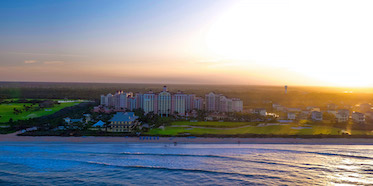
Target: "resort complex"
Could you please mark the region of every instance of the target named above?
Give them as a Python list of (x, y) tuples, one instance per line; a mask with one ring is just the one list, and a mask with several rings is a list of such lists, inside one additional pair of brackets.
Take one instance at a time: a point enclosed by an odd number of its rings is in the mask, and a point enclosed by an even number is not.
[(194, 110), (205, 110), (211, 112), (220, 112), (222, 113), (243, 112), (243, 102), (238, 98), (229, 98), (221, 94), (217, 94), (213, 92), (206, 94), (204, 99), (193, 94), (186, 94), (179, 91), (175, 93), (168, 92), (167, 86), (164, 86), (162, 91), (158, 93), (151, 91), (144, 93), (138, 93), (134, 94), (131, 92), (117, 91), (114, 95), (110, 93), (106, 95), (101, 95), (100, 106), (95, 108), (96, 111), (102, 111), (106, 112), (117, 111), (117, 112), (124, 111), (132, 111), (135, 109), (143, 109), (145, 113), (153, 112), (157, 114), (167, 116), (173, 114), (183, 116), (187, 115)]

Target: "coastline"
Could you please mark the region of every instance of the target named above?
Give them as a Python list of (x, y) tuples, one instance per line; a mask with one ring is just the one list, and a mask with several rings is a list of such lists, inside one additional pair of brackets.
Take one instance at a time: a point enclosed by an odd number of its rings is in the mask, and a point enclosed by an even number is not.
[(80, 143), (165, 143), (174, 144), (175, 142), (178, 144), (313, 144), (317, 145), (318, 144), (323, 145), (321, 144), (342, 145), (373, 145), (373, 139), (359, 138), (313, 138), (309, 139), (303, 138), (223, 138), (201, 137), (162, 137), (149, 139), (141, 139), (138, 137), (95, 137), (91, 136), (79, 137), (71, 137), (49, 136), (17, 136), (17, 133), (10, 134), (0, 135), (0, 143), (7, 142), (42, 142), (47, 143), (51, 142)]

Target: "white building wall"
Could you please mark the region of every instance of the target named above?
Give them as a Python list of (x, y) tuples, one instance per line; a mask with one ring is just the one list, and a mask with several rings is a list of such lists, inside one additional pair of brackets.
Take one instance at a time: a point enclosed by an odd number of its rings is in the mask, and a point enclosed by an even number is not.
[(187, 95), (186, 94), (182, 94), (178, 93), (179, 94), (174, 94), (173, 97), (172, 102), (173, 100), (173, 112), (177, 112), (180, 115), (185, 115), (186, 111), (186, 99)]
[(127, 94), (125, 93), (123, 93), (119, 95), (119, 108), (122, 109), (126, 109), (127, 107)]
[(197, 97), (194, 99), (194, 102), (193, 109), (199, 110), (203, 110), (204, 106), (203, 108), (203, 98)]
[(155, 104), (155, 94), (151, 93), (148, 93), (143, 95), (143, 108), (145, 113), (154, 112), (156, 112), (154, 102)]
[(218, 111), (218, 106), (217, 102), (221, 100), (218, 99), (218, 95), (217, 95), (212, 92), (209, 92), (211, 93), (205, 95), (206, 106), (206, 110), (209, 111)]
[(194, 108), (194, 106), (195, 94), (189, 94), (188, 96), (187, 94), (186, 101), (186, 112), (189, 112), (193, 110)]
[(231, 99), (227, 99), (227, 112), (233, 112), (233, 100)]
[(171, 100), (172, 98), (170, 93), (168, 92), (162, 92), (158, 94), (158, 114), (165, 115), (167, 115), (171, 113)]
[(113, 95), (110, 93), (106, 96), (107, 101), (105, 102), (107, 102), (107, 106), (110, 107), (114, 107), (115, 104), (114, 103)]
[(101, 97), (100, 102), (100, 104), (104, 106), (107, 106), (107, 101), (106, 103), (107, 100), (105, 95), (101, 95), (100, 99)]
[(232, 101), (232, 108), (233, 112), (243, 112), (243, 101), (237, 98), (233, 98)]

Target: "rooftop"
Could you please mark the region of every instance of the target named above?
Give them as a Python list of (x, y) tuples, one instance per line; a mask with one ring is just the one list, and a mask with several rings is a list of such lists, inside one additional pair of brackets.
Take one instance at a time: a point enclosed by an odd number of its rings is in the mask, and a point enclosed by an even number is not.
[(132, 122), (136, 120), (137, 118), (138, 120), (138, 116), (136, 116), (135, 117), (134, 112), (117, 112), (113, 117), (113, 118), (108, 121), (113, 122)]
[(101, 121), (99, 121), (92, 126), (94, 127), (103, 127), (103, 126), (105, 123), (104, 122), (100, 120)]

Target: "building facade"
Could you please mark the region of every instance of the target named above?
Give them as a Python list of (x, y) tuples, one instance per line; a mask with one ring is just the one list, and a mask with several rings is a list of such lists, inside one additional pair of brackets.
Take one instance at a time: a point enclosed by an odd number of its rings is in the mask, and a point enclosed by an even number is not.
[(358, 123), (359, 124), (365, 123), (365, 114), (358, 112), (353, 112), (351, 116), (352, 116), (352, 121), (353, 119), (354, 123)]
[(336, 115), (336, 119), (338, 123), (344, 123), (348, 122), (349, 118), (349, 110), (345, 109), (342, 109), (338, 110), (338, 111)]
[(220, 105), (220, 95), (218, 94), (213, 93), (215, 92), (211, 92), (205, 95), (205, 106), (206, 111), (212, 112), (216, 112), (219, 111)]
[(323, 119), (323, 117), (322, 112), (318, 111), (312, 111), (311, 114), (311, 119), (314, 121), (322, 121)]
[(221, 94), (218, 94), (211, 92), (205, 95), (206, 100), (193, 94), (185, 94), (179, 91), (179, 92), (173, 94), (168, 91), (165, 85), (160, 93), (155, 93), (152, 91), (143, 94), (138, 92), (134, 95), (130, 92), (118, 91), (114, 94), (101, 95), (100, 100), (100, 110), (107, 109), (114, 111), (132, 111), (139, 108), (143, 109), (145, 113), (153, 112), (162, 115), (168, 115), (176, 113), (183, 116), (195, 110), (205, 110), (211, 112), (243, 112), (243, 101), (237, 98), (229, 98)]
[(193, 109), (196, 110), (203, 110), (204, 108), (203, 102), (204, 102), (203, 98), (199, 97), (195, 97), (194, 101), (193, 102)]
[(182, 93), (180, 91), (178, 92), (172, 96), (172, 112), (173, 114), (176, 113), (179, 115), (180, 115), (184, 116), (186, 112), (186, 103), (187, 95)]
[(171, 114), (172, 109), (171, 108), (172, 105), (171, 104), (172, 99), (171, 94), (167, 91), (167, 87), (165, 85), (162, 92), (158, 94), (158, 114), (163, 115), (169, 116), (167, 115)]
[(138, 116), (135, 116), (133, 112), (119, 112), (115, 114), (112, 119), (109, 120), (110, 123), (107, 130), (109, 132), (132, 132), (135, 127), (139, 124), (138, 120)]
[(232, 111), (235, 112), (243, 112), (243, 101), (238, 98), (232, 98)]
[(185, 102), (186, 107), (185, 105), (186, 112), (191, 112), (194, 108), (194, 101), (196, 98), (195, 94), (188, 94), (186, 97), (186, 104)]
[(149, 93), (143, 94), (143, 108), (142, 108), (146, 114), (147, 113), (152, 112), (157, 113), (157, 95), (155, 94), (151, 91), (147, 92)]

